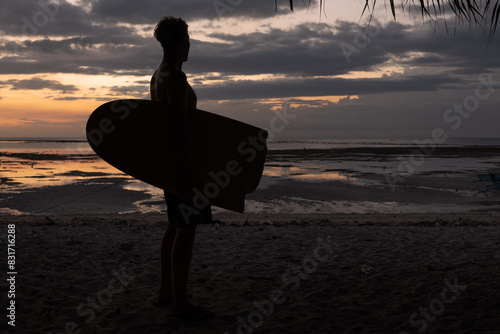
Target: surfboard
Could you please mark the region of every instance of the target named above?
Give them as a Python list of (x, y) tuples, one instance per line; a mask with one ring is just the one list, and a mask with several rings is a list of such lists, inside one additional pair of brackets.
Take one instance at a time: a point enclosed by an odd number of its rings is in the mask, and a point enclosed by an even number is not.
[(179, 157), (180, 145), (174, 137), (175, 131), (168, 105), (158, 101), (129, 99), (108, 102), (98, 107), (89, 117), (86, 128), (87, 140), (94, 152), (111, 165), (128, 175), (177, 195), (186, 200), (193, 201), (197, 209), (209, 204), (240, 213), (244, 211), (245, 196), (256, 189), (262, 176), (267, 150), (267, 132), (257, 127), (203, 110), (189, 110), (187, 117), (187, 164), (191, 183), (181, 182), (181, 174), (186, 166)]

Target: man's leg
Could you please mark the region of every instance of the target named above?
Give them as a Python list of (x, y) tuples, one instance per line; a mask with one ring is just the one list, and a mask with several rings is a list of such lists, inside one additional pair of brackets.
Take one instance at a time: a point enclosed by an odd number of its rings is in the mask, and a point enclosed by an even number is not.
[(196, 226), (192, 227), (178, 228), (173, 245), (171, 261), (172, 275), (173, 299), (172, 311), (176, 313), (183, 313), (188, 312), (192, 306), (188, 301), (187, 294), (187, 287), (188, 277), (193, 251), (196, 230)]
[(160, 252), (160, 273), (161, 277), (160, 286), (160, 290), (158, 300), (159, 303), (166, 303), (171, 302), (173, 298), (172, 283), (172, 264), (171, 266), (172, 251), (175, 238), (176, 237), (178, 228), (172, 223), (168, 222), (162, 238)]

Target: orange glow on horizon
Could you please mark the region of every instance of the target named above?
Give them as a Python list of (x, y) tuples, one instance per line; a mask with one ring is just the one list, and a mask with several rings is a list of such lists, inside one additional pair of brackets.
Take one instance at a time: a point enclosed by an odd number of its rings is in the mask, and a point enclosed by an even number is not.
[(295, 97), (292, 99), (270, 99), (260, 100), (260, 103), (270, 105), (272, 105), (271, 110), (277, 110), (281, 109), (283, 102), (288, 103), (290, 107), (294, 108), (301, 107), (305, 107), (314, 108), (327, 106), (329, 104), (336, 104), (343, 100), (356, 100), (360, 97), (356, 95), (345, 95), (337, 96), (334, 95), (330, 96), (307, 96)]

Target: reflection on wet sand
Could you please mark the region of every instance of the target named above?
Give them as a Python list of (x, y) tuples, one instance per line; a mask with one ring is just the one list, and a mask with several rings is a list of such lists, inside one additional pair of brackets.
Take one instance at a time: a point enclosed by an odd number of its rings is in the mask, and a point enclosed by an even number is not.
[(271, 166), (266, 166), (264, 171), (264, 175), (269, 177), (288, 178), (307, 181), (315, 181), (319, 182), (326, 181), (340, 181), (355, 182), (359, 181), (358, 178), (348, 175), (344, 172), (328, 171), (318, 168), (307, 168), (295, 166), (279, 166), (273, 165)]
[(91, 182), (100, 178), (118, 177), (131, 178), (124, 174), (100, 159), (86, 160), (24, 160), (16, 158), (7, 157), (3, 157), (0, 161), (0, 191), (18, 192), (25, 189), (42, 187), (47, 186), (56, 186), (72, 184), (83, 181), (87, 182)]
[[(269, 152), (262, 179), (257, 190), (248, 196), (246, 213), (295, 213), (382, 212), (459, 212), (485, 209), (492, 210), (499, 205), (494, 193), (478, 193), (470, 182), (476, 173), (482, 173), (500, 167), (500, 148), (444, 148), (425, 158), (424, 162), (392, 193), (387, 186), (384, 176), (387, 172), (396, 170), (410, 149), (403, 147), (374, 148), (275, 150)], [(32, 213), (55, 206), (54, 212), (85, 212), (96, 210), (100, 212), (165, 212), (165, 208), (162, 191), (126, 175), (89, 152), (82, 143), (22, 143), (9, 142), (6, 148), (0, 141), (0, 213), (13, 215), (24, 213)], [(214, 214), (224, 210), (215, 208)], [(25, 145), (16, 150), (16, 144)]]

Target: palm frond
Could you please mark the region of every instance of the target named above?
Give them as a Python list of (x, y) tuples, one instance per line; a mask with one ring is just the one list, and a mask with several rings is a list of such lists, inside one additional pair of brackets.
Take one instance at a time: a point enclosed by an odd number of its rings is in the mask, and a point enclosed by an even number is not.
[[(491, 41), (497, 29), (500, 18), (500, 0), (412, 0), (401, 0), (401, 6), (403, 9), (411, 5), (416, 5), (420, 10), (422, 17), (426, 17), (432, 19), (438, 15), (444, 15), (446, 7), (452, 11), (458, 21), (481, 25), (484, 23), (489, 26), (489, 36)], [(370, 11), (370, 2), (372, 12), (377, 0), (366, 0), (361, 16), (363, 16), (367, 10)], [(394, 19), (396, 19), (396, 7), (395, 0), (389, 0), (390, 4), (391, 13)], [(325, 0), (319, 0), (320, 11), (324, 8)], [(293, 12), (293, 0), (289, 0), (290, 8)], [(275, 5), (277, 11), (278, 4), (276, 0)], [(309, 6), (312, 0), (309, 0)], [(488, 23), (488, 16), (490, 18)]]

